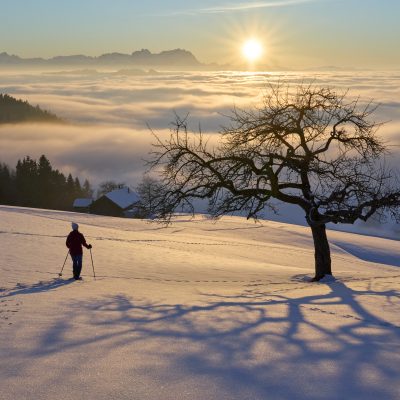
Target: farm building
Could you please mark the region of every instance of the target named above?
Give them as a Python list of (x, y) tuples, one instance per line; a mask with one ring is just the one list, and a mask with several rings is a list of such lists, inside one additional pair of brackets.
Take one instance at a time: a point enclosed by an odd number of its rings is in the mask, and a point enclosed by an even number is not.
[(90, 208), (91, 213), (101, 215), (113, 216), (118, 217), (130, 217), (134, 216), (133, 210), (136, 208), (140, 208), (140, 199), (138, 195), (126, 187), (114, 190), (100, 197), (100, 198), (93, 202)]
[(75, 199), (73, 203), (73, 210), (77, 212), (88, 213), (90, 212), (90, 207), (93, 202), (93, 199), (89, 198), (77, 198), (79, 199)]

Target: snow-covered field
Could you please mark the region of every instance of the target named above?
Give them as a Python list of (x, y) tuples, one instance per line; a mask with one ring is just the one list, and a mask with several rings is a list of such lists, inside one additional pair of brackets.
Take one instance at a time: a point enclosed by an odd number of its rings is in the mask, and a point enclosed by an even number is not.
[[(0, 399), (159, 399), (163, 400), (350, 399), (400, 399), (400, 242), (339, 232), (329, 231), (336, 282), (308, 284), (305, 277), (313, 275), (313, 248), (309, 230), (305, 227), (265, 221), (259, 224), (237, 217), (227, 217), (215, 223), (200, 216), (193, 221), (181, 216), (168, 228), (148, 222), (53, 211), (0, 206)], [(76, 221), (92, 247), (97, 280), (93, 279), (89, 253), (85, 249), (83, 281), (71, 281), (71, 263), (68, 259), (62, 280), (57, 277), (67, 253), (65, 238), (70, 230), (70, 221)]]

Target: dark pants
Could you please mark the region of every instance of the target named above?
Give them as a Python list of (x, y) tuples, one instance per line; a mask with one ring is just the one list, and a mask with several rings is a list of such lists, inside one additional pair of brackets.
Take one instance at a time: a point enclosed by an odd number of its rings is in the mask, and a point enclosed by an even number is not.
[(82, 254), (80, 255), (71, 255), (71, 256), (73, 263), (73, 275), (75, 279), (77, 279), (81, 276), (80, 275), (82, 268)]

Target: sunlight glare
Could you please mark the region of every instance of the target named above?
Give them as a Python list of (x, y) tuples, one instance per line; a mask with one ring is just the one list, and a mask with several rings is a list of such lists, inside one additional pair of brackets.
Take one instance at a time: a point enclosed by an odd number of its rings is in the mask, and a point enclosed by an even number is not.
[(255, 39), (249, 39), (243, 44), (242, 51), (243, 55), (248, 61), (253, 62), (260, 58), (263, 52), (263, 48), (261, 42)]

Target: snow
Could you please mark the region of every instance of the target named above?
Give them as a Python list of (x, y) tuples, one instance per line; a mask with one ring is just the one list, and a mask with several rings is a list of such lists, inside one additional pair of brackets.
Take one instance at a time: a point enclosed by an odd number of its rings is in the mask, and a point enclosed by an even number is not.
[(73, 203), (73, 207), (79, 207), (84, 208), (88, 207), (92, 204), (93, 200), (88, 198), (77, 198), (79, 199), (75, 199)]
[[(0, 206), (0, 353), (0, 399), (141, 399), (185, 400), (346, 399), (398, 399), (400, 395), (400, 285), (399, 241), (328, 230), (331, 245), (334, 277), (318, 283), (311, 283), (306, 280), (313, 275), (313, 247), (309, 228), (269, 221), (256, 224), (239, 217), (225, 217), (216, 223), (198, 215), (194, 220), (179, 215), (168, 228), (144, 221), (56, 211)], [(62, 280), (57, 278), (67, 253), (65, 238), (70, 230), (70, 221), (79, 222), (80, 230), (92, 246), (93, 258), (97, 279), (93, 278), (89, 252), (84, 249), (83, 281), (70, 281), (71, 261), (67, 261)]]
[(133, 192), (128, 188), (124, 187), (124, 188), (114, 190), (104, 195), (116, 204), (122, 209), (124, 210), (129, 207), (136, 203), (140, 200), (138, 195), (134, 192)]

